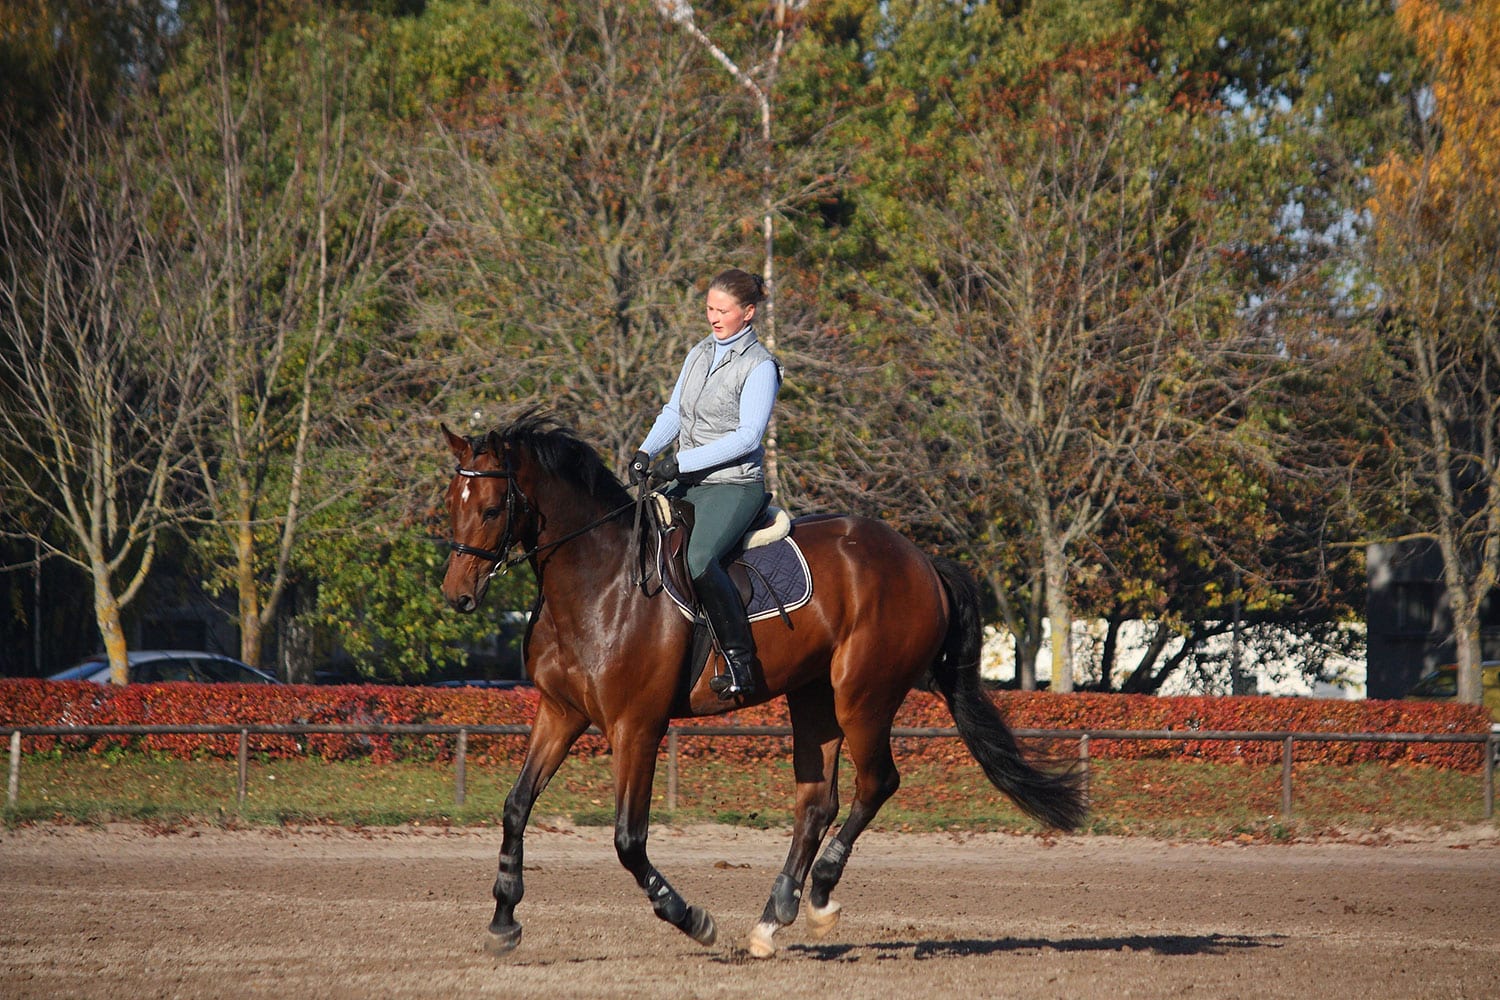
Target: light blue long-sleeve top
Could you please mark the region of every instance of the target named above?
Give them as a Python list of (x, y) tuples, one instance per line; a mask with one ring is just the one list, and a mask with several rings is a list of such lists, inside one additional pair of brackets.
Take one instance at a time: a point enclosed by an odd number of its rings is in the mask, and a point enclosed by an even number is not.
[[(780, 384), (780, 378), (774, 360), (765, 360), (748, 375), (741, 393), (738, 425), (734, 431), (706, 444), (680, 451), (677, 456), (679, 472), (696, 472), (726, 464), (753, 451), (765, 436)], [(640, 449), (653, 457), (676, 440), (681, 428), (680, 402), (687, 365), (686, 360), (670, 398), (663, 407)], [(725, 352), (754, 329), (748, 324), (733, 337), (723, 341), (716, 341), (713, 367), (717, 367)]]

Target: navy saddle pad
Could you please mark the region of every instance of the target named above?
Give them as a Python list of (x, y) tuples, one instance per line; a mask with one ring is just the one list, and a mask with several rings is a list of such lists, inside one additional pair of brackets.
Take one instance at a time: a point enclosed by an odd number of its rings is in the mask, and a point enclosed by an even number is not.
[[(752, 622), (779, 615), (783, 607), (788, 613), (808, 604), (812, 595), (812, 580), (805, 557), (793, 539), (788, 537), (767, 545), (749, 549), (736, 558), (734, 562), (746, 565), (752, 590), (747, 606), (747, 617)], [(661, 572), (660, 577), (666, 582), (664, 589), (686, 618), (692, 619), (694, 613), (685, 598), (667, 578), (667, 574)]]

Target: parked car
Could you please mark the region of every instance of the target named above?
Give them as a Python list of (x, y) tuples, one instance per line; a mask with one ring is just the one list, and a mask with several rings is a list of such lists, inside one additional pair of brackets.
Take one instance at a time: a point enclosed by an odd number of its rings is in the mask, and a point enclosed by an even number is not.
[[(132, 683), (152, 683), (176, 681), (214, 683), (280, 684), (274, 676), (228, 656), (213, 653), (177, 650), (127, 651), (128, 681)], [(90, 657), (72, 667), (50, 675), (47, 680), (88, 681), (101, 684), (110, 683), (110, 666), (107, 656), (99, 654)]]
[[(1412, 700), (1448, 701), (1455, 699), (1457, 692), (1457, 664), (1445, 664), (1422, 676), (1403, 697)], [(1481, 665), (1482, 700), (1493, 722), (1500, 723), (1500, 660), (1492, 661), (1486, 660)]]

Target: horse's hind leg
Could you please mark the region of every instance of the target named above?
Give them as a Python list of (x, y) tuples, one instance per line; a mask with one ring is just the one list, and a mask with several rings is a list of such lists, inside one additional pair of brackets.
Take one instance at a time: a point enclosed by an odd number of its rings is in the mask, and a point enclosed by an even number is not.
[(523, 875), (523, 846), (525, 829), (534, 803), (564, 760), (570, 748), (587, 727), (589, 721), (579, 714), (544, 698), (539, 706), (525, 760), (505, 802), (503, 814), (503, 837), (497, 876), (493, 889), (496, 905), (486, 949), (497, 954), (508, 952), (518, 946), (521, 936), (521, 926), (514, 918), (514, 910), (524, 894)]
[(676, 927), (701, 944), (712, 945), (716, 938), (716, 926), (711, 916), (699, 906), (689, 906), (650, 863), (646, 850), (650, 803), (660, 731), (649, 738), (641, 735), (642, 727), (622, 724), (615, 727), (612, 741), (616, 798), (615, 846), (619, 859), (645, 893), (658, 917)]
[(748, 945), (749, 954), (760, 959), (775, 954), (774, 933), (796, 920), (804, 886), (819, 847), (838, 811), (837, 771), (838, 753), (844, 736), (834, 716), (832, 688), (821, 684), (789, 694), (787, 699), (793, 730), (793, 758), (796, 783), (795, 822), (791, 846), (782, 872), (778, 876), (759, 922), (752, 930)]
[(890, 724), (878, 727), (847, 728), (847, 744), (855, 769), (855, 793), (849, 816), (812, 868), (808, 921), (810, 929), (816, 938), (826, 935), (837, 924), (840, 906), (829, 897), (839, 881), (854, 843), (882, 806), (897, 791), (900, 781), (890, 747)]

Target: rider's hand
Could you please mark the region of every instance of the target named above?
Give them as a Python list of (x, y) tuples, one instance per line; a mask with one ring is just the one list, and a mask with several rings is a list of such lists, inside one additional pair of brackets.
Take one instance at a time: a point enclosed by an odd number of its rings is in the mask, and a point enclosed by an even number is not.
[(634, 486), (646, 477), (650, 464), (650, 457), (645, 451), (638, 451), (632, 460), (628, 469), (629, 483)]
[(675, 455), (665, 455), (656, 462), (651, 474), (655, 481), (664, 483), (676, 479), (679, 474), (678, 463)]

